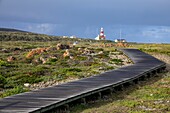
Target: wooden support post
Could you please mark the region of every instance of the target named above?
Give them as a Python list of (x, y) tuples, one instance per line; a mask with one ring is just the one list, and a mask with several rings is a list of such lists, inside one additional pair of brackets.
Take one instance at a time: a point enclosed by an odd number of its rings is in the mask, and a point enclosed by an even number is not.
[(143, 76), (141, 76), (140, 80), (143, 81), (145, 80), (145, 75)]
[(122, 83), (121, 85), (119, 85), (120, 92), (121, 91), (125, 90), (124, 89), (124, 87)]
[(98, 100), (101, 100), (102, 96), (101, 92), (99, 92), (98, 95)]
[(69, 107), (70, 108), (68, 104), (65, 104), (64, 107), (65, 108), (64, 111), (69, 111)]
[(110, 95), (114, 94), (113, 93), (113, 90), (115, 89), (111, 88), (109, 89), (110, 91)]
[(146, 80), (148, 80), (148, 75), (146, 73), (144, 76), (145, 81)]
[(148, 75), (148, 78), (151, 78), (153, 74), (152, 73), (151, 71)]
[(135, 85), (134, 81), (130, 81), (129, 84), (133, 86), (134, 85)]
[(112, 88), (112, 92), (115, 93), (116, 93), (116, 92), (115, 88)]
[(136, 78), (133, 82), (136, 84), (138, 84), (139, 80), (137, 79)]
[(81, 98), (81, 104), (85, 105), (86, 103), (86, 99), (85, 98)]
[(161, 68), (159, 69), (157, 69), (157, 73), (161, 73)]

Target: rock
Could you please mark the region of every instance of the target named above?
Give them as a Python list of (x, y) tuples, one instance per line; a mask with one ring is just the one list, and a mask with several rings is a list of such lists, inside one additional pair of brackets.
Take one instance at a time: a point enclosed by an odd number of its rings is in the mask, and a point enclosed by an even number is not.
[(85, 48), (83, 54), (88, 55), (94, 53), (96, 53), (92, 50), (87, 49), (89, 48)]
[(97, 54), (103, 54), (103, 51), (101, 51)]
[(41, 60), (44, 65), (47, 61), (47, 59), (42, 57), (40, 57), (40, 62)]
[(71, 54), (70, 59), (74, 59), (74, 58)]
[(99, 70), (106, 70), (102, 67), (99, 67)]
[(11, 51), (18, 51), (22, 49), (20, 48), (16, 48), (18, 47), (14, 48), (11, 48)]
[(26, 58), (31, 58), (32, 57), (36, 54), (40, 54), (44, 52), (46, 52), (46, 48), (36, 48), (38, 49), (33, 49), (27, 54)]
[(50, 47), (46, 48), (47, 53), (49, 51), (55, 51), (57, 49), (54, 47)]
[(35, 64), (40, 64), (41, 63), (40, 59), (35, 59), (31, 62)]
[(78, 41), (77, 41), (73, 43), (74, 46), (78, 44)]
[(8, 57), (7, 60), (8, 62), (12, 62), (12, 61), (16, 60), (16, 58), (12, 56)]
[(9, 50), (5, 49), (0, 50), (5, 53), (9, 53)]
[(83, 48), (78, 48), (78, 51), (82, 53), (84, 52)]
[(70, 46), (65, 44), (66, 45), (59, 43), (58, 43), (56, 47), (58, 51), (59, 50), (66, 49), (70, 49)]
[(26, 87), (29, 87), (31, 85), (28, 83), (24, 83), (25, 88)]
[(63, 55), (64, 59), (66, 57), (70, 57), (70, 53), (68, 49), (67, 48)]

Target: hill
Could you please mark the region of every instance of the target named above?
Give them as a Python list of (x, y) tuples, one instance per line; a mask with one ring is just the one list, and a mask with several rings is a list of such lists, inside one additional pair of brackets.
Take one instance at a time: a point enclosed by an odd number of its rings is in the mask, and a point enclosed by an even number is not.
[[(63, 41), (81, 41), (90, 42), (88, 41), (93, 42), (100, 42), (92, 39), (74, 38), (63, 38), (63, 36), (54, 36), (43, 34), (34, 33), (30, 32), (23, 31), (14, 29), (2, 28), (0, 28), (0, 41), (60, 41), (58, 40)], [(105, 43), (109, 42), (113, 42), (108, 40), (107, 40), (105, 41), (99, 41), (104, 43), (107, 42)]]
[(59, 36), (50, 36), (43, 34), (33, 33), (19, 30), (13, 29), (4, 28), (0, 28), (0, 41), (55, 41), (60, 39), (58, 38), (62, 38)]
[(25, 31), (15, 29), (7, 28), (0, 28), (0, 32), (27, 32)]

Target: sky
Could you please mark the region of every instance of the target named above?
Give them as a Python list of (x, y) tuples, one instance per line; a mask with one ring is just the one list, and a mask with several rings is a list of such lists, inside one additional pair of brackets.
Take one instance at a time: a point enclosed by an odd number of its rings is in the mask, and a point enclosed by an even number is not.
[(114, 40), (119, 38), (120, 33), (119, 33), (121, 29), (122, 33), (122, 37), (128, 41), (133, 42), (156, 43), (170, 43), (170, 0), (26, 0), (0, 0), (0, 27), (5, 28), (12, 28), (39, 33), (58, 36), (69, 36), (74, 35), (78, 37), (85, 38), (95, 38), (99, 33), (102, 26), (105, 32), (106, 38), (109, 40)]

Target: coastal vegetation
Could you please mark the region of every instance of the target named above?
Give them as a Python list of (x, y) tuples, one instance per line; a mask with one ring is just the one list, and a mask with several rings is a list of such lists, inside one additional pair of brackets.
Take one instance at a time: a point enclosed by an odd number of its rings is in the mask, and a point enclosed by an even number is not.
[[(123, 66), (131, 64), (131, 60), (126, 57), (122, 52), (120, 52), (112, 41), (97, 41), (90, 39), (85, 39), (75, 38), (77, 39), (64, 38), (60, 36), (51, 36), (40, 34), (31, 33), (25, 32), (0, 32), (0, 98), (25, 92), (46, 87), (60, 84), (64, 82), (80, 79), (91, 76), (95, 76), (106, 71), (113, 69), (119, 68)], [(170, 80), (170, 44), (145, 44), (129, 43), (130, 46), (127, 48), (136, 48), (147, 53), (152, 55), (157, 58), (167, 63), (167, 67), (166, 71), (145, 81), (141, 81), (138, 85), (127, 87), (129, 88), (122, 91), (118, 91), (99, 100), (91, 101), (85, 105), (83, 104), (78, 105), (72, 108), (70, 112), (77, 113), (83, 112), (84, 113), (103, 113), (107, 112), (124, 113), (148, 113), (152, 112), (159, 113), (165, 113), (170, 111), (170, 86), (169, 88)]]
[(24, 32), (0, 32), (0, 37), (1, 41), (0, 52), (0, 96), (1, 98), (23, 92), (60, 84), (66, 82), (83, 78), (96, 75), (103, 72), (113, 69), (118, 68), (124, 65), (128, 65), (132, 62), (130, 60), (115, 48), (111, 41), (97, 41), (89, 39), (74, 39), (58, 37), (39, 34), (30, 33)]
[(132, 48), (137, 48), (152, 55), (160, 60), (164, 61), (167, 65), (166, 71), (157, 75), (157, 76), (151, 78), (145, 81), (142, 81), (134, 86), (131, 86), (126, 89), (122, 91), (116, 91), (118, 92), (111, 94), (113, 95), (108, 95), (100, 100), (92, 101), (85, 105), (78, 105), (75, 107), (71, 109), (71, 113), (96, 113), (94, 112), (101, 113), (169, 113), (170, 111), (170, 107), (169, 109), (170, 103), (170, 53), (170, 44), (132, 44)]

